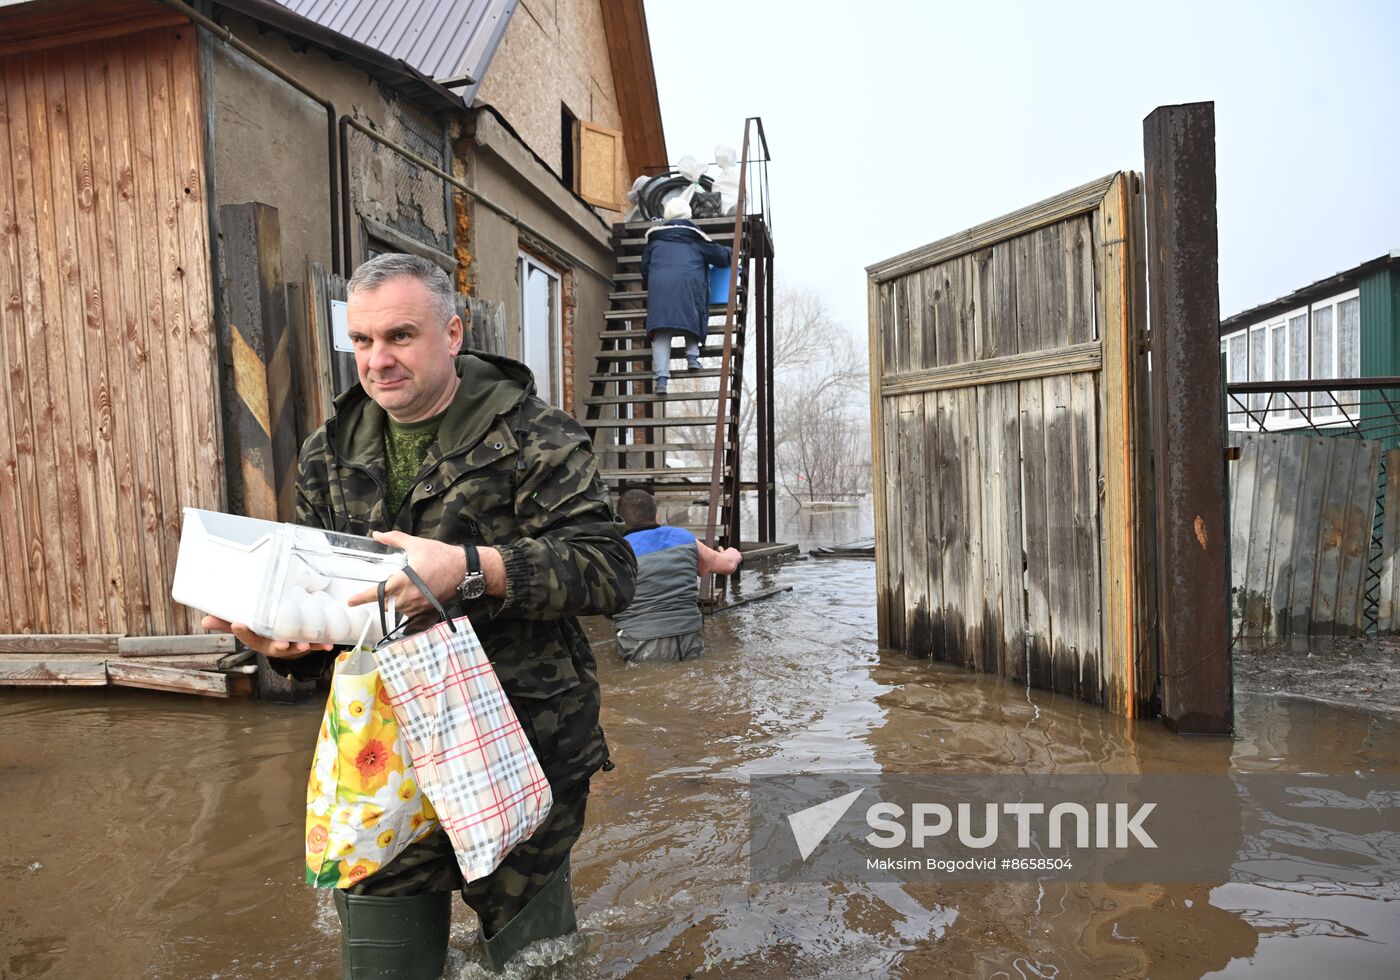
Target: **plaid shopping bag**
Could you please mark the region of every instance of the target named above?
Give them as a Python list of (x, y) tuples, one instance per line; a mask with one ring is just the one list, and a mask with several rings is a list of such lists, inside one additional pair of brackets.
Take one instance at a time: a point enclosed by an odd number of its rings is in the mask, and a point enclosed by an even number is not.
[(439, 821), (450, 837), (462, 874), (468, 882), (490, 874), (514, 845), (532, 835), (544, 822), (552, 804), (552, 793), (546, 777), (512, 707), (467, 617), (462, 617), (377, 648), (379, 672), (424, 793), (433, 805)]

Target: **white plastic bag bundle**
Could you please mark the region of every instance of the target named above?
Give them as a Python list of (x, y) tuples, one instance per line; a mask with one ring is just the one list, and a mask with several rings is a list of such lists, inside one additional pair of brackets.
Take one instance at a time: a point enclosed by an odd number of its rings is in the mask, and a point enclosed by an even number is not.
[(624, 220), (630, 222), (644, 220), (640, 205), (639, 198), (641, 190), (651, 177), (644, 174), (636, 179), (632, 187), (625, 195), (627, 201), (632, 205)]
[(662, 203), (663, 208), (669, 207), (673, 201), (679, 201), (685, 205), (686, 217), (689, 217), (693, 196), (702, 189), (698, 183), (705, 170), (705, 166), (697, 161), (693, 156), (688, 155), (681, 158), (676, 165), (676, 172), (688, 182), (684, 189), (667, 194)]
[(737, 207), (739, 188), (739, 172), (736, 152), (732, 147), (721, 145), (715, 147), (715, 161), (720, 170), (715, 176), (712, 190), (720, 193), (722, 215), (733, 215)]

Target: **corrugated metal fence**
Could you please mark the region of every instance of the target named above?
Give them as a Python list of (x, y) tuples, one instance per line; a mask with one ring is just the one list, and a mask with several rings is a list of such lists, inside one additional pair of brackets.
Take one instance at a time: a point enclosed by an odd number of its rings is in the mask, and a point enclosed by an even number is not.
[(1367, 586), (1383, 444), (1371, 440), (1302, 433), (1234, 433), (1231, 438), (1241, 446), (1240, 459), (1231, 465), (1231, 568), (1233, 628), (1236, 636), (1278, 638), (1292, 634), (1360, 634), (1367, 628)]

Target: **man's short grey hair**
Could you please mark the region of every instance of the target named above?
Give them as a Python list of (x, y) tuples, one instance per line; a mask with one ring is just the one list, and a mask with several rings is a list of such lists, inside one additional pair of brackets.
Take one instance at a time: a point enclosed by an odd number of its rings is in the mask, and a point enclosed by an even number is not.
[(348, 282), (347, 291), (351, 295), (360, 291), (372, 291), (390, 280), (402, 277), (412, 278), (423, 284), (433, 299), (444, 325), (456, 314), (455, 292), (447, 273), (440, 267), (429, 260), (416, 255), (401, 253), (385, 253), (368, 260), (358, 267)]

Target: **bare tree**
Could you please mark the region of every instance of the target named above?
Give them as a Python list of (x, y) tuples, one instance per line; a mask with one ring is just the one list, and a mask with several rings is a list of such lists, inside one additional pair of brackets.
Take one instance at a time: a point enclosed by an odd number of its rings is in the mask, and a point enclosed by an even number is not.
[(838, 327), (821, 334), (818, 354), (810, 361), (775, 377), (775, 450), (778, 482), (798, 502), (863, 495), (869, 488), (870, 477), (867, 396), (868, 377), (864, 355), (848, 333)]
[[(804, 501), (860, 495), (869, 489), (868, 379), (865, 354), (846, 329), (835, 320), (820, 293), (810, 289), (782, 289), (775, 298), (773, 333), (774, 385), (774, 450), (779, 484), (796, 499)], [(747, 343), (739, 428), (743, 470), (749, 474), (756, 472), (757, 450), (756, 344), (751, 331)], [(714, 402), (686, 402), (685, 392), (704, 385), (688, 381), (683, 373), (673, 376), (671, 410), (676, 415), (712, 412)], [(671, 438), (686, 444), (713, 440), (713, 428), (673, 428)], [(709, 461), (706, 454), (677, 451), (674, 456), (695, 465)]]

